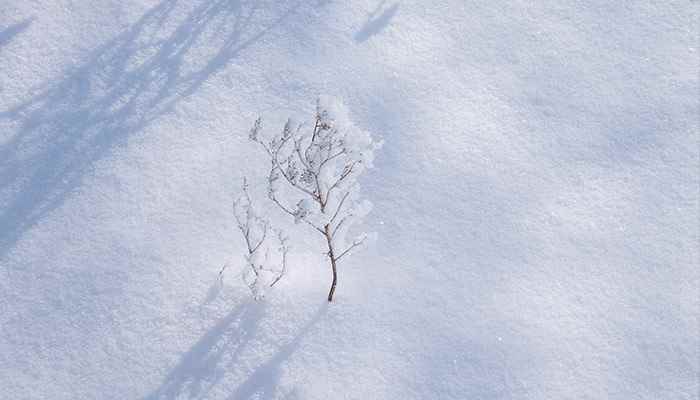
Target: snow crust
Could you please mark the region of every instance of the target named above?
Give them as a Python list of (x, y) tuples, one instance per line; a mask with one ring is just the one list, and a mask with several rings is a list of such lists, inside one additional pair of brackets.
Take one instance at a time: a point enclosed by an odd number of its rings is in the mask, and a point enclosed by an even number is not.
[[(698, 3), (685, 1), (641, 2), (591, 1), (437, 1), (57, 0), (3, 0), (0, 13), (0, 398), (20, 399), (698, 399), (700, 369), (699, 92)], [(279, 119), (310, 117), (319, 93), (344, 99), (350, 121), (385, 142), (362, 181), (363, 195), (374, 204), (365, 228), (378, 234), (372, 246), (343, 260), (335, 303), (324, 304), (330, 273), (318, 237), (291, 223), (289, 273), (261, 302), (253, 302), (239, 275), (245, 267), (244, 248), (230, 207), (243, 177), (264, 173), (268, 164), (246, 135), (258, 115)], [(265, 199), (265, 187), (250, 188), (258, 199)], [(217, 274), (225, 263), (230, 265), (222, 283)]]

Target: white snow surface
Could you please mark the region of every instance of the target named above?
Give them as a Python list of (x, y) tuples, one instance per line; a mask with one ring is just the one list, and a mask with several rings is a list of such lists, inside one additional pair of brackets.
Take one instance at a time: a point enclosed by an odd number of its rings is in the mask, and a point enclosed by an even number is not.
[[(697, 399), (699, 391), (699, 77), (698, 1), (459, 1), (359, 0), (355, 1), (203, 0), (3, 0), (0, 6), (0, 399), (626, 399)], [(289, 224), (291, 245), (289, 273), (260, 303), (252, 300), (239, 275), (245, 265), (243, 244), (230, 209), (244, 175), (263, 181), (266, 159), (246, 137), (257, 115), (264, 115), (267, 128), (281, 127), (285, 118), (309, 119), (320, 93), (343, 99), (354, 123), (385, 143), (362, 180), (363, 195), (375, 205), (363, 228), (378, 234), (372, 245), (342, 260), (335, 302), (324, 302), (331, 275), (320, 238), (304, 226)], [(263, 184), (251, 188), (257, 199), (266, 202)], [(219, 284), (218, 272), (227, 261), (230, 265)]]

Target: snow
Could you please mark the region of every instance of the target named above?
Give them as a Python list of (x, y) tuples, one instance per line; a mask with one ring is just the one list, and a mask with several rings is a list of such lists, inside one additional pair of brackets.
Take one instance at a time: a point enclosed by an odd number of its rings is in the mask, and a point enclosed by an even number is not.
[[(697, 399), (700, 388), (699, 157), (698, 4), (684, 1), (646, 2), (397, 1), (67, 0), (5, 0), (0, 10), (0, 396), (9, 399), (620, 399)], [(262, 176), (269, 164), (247, 137), (258, 114), (269, 128), (312, 115), (319, 93), (343, 99), (352, 122), (385, 143), (362, 179), (362, 194), (374, 205), (363, 227), (378, 234), (371, 247), (355, 252), (342, 262), (335, 302), (325, 304), (330, 275), (319, 237), (290, 222), (289, 274), (257, 303), (239, 276), (245, 267), (245, 248), (230, 208), (243, 176)], [(251, 189), (256, 199), (266, 199), (263, 185)], [(217, 274), (228, 263), (223, 283)]]

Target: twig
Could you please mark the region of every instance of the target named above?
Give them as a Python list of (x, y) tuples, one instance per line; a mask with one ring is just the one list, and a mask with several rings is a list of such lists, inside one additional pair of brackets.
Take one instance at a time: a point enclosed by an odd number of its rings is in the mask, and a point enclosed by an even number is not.
[(338, 256), (337, 256), (335, 260), (338, 261), (345, 255), (354, 248), (360, 245), (365, 241), (366, 237), (367, 236), (363, 236), (360, 240), (356, 241), (354, 241), (352, 245), (344, 251)]

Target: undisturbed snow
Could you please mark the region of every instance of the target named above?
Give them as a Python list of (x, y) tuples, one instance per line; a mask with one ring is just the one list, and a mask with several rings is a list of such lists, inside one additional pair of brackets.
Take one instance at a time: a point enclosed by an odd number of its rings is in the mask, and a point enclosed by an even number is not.
[[(698, 3), (689, 1), (627, 2), (605, 1), (406, 1), (65, 0), (4, 0), (0, 6), (0, 399), (698, 399), (699, 387), (699, 109)], [(261, 302), (252, 301), (238, 274), (243, 266), (243, 247), (230, 208), (243, 176), (263, 178), (267, 163), (246, 135), (257, 115), (266, 116), (270, 129), (287, 117), (310, 118), (318, 94), (338, 96), (349, 106), (354, 122), (385, 142), (362, 182), (364, 195), (375, 204), (365, 228), (379, 234), (373, 245), (342, 262), (336, 302), (324, 304), (330, 277), (320, 241), (301, 226), (289, 225), (294, 238), (289, 275)], [(231, 265), (220, 285), (216, 275), (227, 261)], [(264, 184), (252, 188), (258, 199), (265, 199)]]

